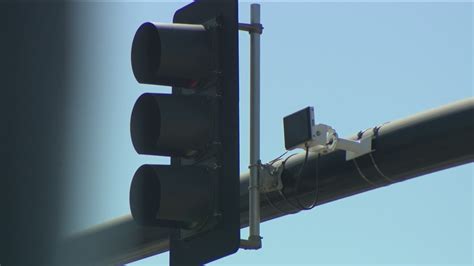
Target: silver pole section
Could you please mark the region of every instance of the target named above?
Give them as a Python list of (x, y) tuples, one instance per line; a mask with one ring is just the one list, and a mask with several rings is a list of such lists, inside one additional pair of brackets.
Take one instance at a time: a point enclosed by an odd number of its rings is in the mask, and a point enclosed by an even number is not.
[[(260, 33), (251, 30), (250, 35), (250, 117), (250, 181), (249, 192), (250, 196), (249, 211), (250, 209), (249, 217), (250, 221), (249, 226), (249, 241), (256, 241), (260, 242), (260, 206), (259, 183), (260, 149)], [(260, 24), (260, 4), (251, 4), (251, 24)]]

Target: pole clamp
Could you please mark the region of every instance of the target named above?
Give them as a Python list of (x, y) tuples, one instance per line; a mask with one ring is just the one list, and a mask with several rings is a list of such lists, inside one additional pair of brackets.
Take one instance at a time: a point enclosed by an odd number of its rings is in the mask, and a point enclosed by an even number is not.
[(263, 32), (264, 27), (263, 26), (261, 23), (251, 23), (253, 24), (245, 23), (239, 23), (238, 25), (238, 29), (242, 31), (246, 31), (250, 33), (250, 34), (253, 33), (262, 34)]
[(283, 184), (281, 178), (282, 173), (284, 169), (283, 164), (277, 165), (279, 166), (275, 166), (268, 164), (264, 164), (260, 166), (260, 192), (263, 193), (267, 193), (275, 191), (279, 191), (283, 189)]

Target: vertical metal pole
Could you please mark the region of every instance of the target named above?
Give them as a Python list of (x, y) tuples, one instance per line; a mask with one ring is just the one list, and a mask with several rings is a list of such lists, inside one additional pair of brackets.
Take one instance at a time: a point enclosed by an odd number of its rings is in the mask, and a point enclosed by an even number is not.
[[(249, 225), (250, 241), (260, 241), (260, 206), (259, 183), (260, 148), (260, 33), (251, 30), (250, 35), (250, 119), (250, 181), (249, 192), (250, 196), (249, 211), (250, 218)], [(260, 24), (260, 4), (251, 4), (251, 24)]]

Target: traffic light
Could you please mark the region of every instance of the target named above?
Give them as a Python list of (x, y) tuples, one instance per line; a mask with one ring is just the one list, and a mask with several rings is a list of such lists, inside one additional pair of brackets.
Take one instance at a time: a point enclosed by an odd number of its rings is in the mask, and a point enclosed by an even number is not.
[(170, 265), (190, 265), (203, 264), (236, 252), (240, 246), (239, 175), (239, 124), (238, 47), (238, 13), (236, 0), (198, 0), (174, 12), (173, 23), (169, 24), (146, 22), (138, 28), (133, 41), (131, 55), (133, 73), (138, 83), (172, 86), (172, 94), (146, 93), (140, 96), (136, 102), (131, 115), (131, 136), (133, 145), (139, 154), (171, 156), (171, 165), (143, 165), (135, 172), (130, 189), (130, 206), (133, 219), (142, 226), (159, 226), (173, 228), (170, 239)]

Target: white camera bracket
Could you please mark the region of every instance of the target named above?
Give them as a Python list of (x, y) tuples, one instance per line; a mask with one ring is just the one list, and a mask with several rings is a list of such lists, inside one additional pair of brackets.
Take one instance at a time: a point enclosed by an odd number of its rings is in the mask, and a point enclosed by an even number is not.
[(337, 150), (342, 150), (346, 151), (346, 161), (351, 160), (366, 154), (372, 152), (372, 138), (370, 137), (363, 138), (357, 141), (348, 139), (340, 138), (335, 130), (331, 127), (327, 125), (323, 124), (317, 124), (312, 126), (312, 139), (304, 144), (304, 147), (309, 149), (309, 152), (313, 152), (325, 154), (333, 152)]

